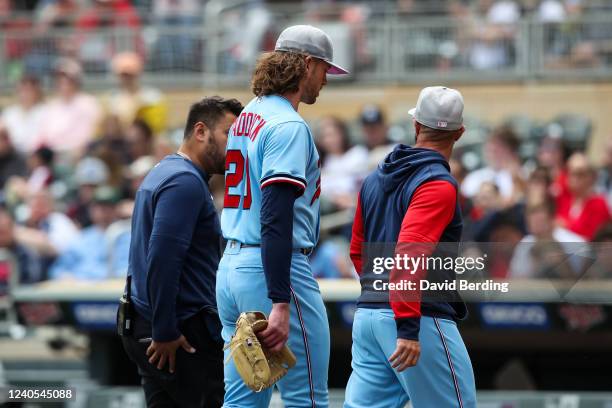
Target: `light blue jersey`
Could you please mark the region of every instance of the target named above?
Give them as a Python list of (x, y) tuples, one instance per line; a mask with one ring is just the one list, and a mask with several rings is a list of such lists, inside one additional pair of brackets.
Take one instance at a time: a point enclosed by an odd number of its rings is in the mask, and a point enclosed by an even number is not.
[(280, 182), (293, 184), (300, 188), (300, 197), (296, 199), (294, 206), (293, 248), (313, 248), (318, 241), (319, 226), (320, 165), (319, 158), (310, 129), (286, 98), (275, 95), (254, 98), (244, 109), (229, 130), (226, 154), (224, 210), (220, 219), (224, 238), (247, 244), (261, 244), (260, 212), (263, 187)]

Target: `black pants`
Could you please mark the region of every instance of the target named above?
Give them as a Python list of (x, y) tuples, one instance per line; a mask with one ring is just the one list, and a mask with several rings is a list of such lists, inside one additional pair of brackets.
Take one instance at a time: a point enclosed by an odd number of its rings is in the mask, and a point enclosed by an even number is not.
[(203, 311), (180, 323), (180, 330), (187, 340), (197, 351), (193, 354), (189, 353), (179, 347), (176, 352), (176, 364), (174, 373), (170, 374), (168, 370), (168, 362), (163, 370), (158, 370), (156, 366), (149, 363), (145, 352), (151, 343), (151, 326), (149, 322), (139, 316), (135, 316), (133, 335), (122, 338), (124, 348), (131, 360), (137, 365), (144, 389), (147, 407), (151, 408), (180, 407), (217, 408), (222, 406), (224, 393), (223, 368), (223, 343), (220, 336), (221, 327), (218, 316), (214, 312)]

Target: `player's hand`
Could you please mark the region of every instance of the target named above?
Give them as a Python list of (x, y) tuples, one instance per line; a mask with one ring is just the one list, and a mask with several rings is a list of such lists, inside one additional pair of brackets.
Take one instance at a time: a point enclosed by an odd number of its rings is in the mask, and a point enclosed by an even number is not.
[(195, 353), (196, 350), (191, 346), (182, 334), (179, 338), (173, 341), (165, 342), (159, 342), (153, 341), (147, 349), (146, 354), (149, 358), (149, 363), (156, 365), (159, 370), (163, 369), (167, 361), (169, 364), (169, 369), (170, 373), (174, 373), (175, 369), (176, 355), (176, 351), (180, 346), (186, 351), (190, 353)]
[(289, 323), (290, 311), (288, 303), (274, 303), (268, 319), (268, 325), (266, 329), (258, 333), (258, 337), (264, 346), (275, 352), (279, 352), (288, 340), (289, 332)]
[(414, 366), (417, 364), (420, 354), (420, 345), (418, 341), (398, 338), (396, 349), (389, 359), (389, 361), (394, 369), (395, 367), (399, 373), (403, 371), (407, 368)]

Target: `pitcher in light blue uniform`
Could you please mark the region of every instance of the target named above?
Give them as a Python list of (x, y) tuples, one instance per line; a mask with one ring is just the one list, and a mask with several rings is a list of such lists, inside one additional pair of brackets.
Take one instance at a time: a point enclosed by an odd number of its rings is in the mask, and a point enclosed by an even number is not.
[[(312, 104), (325, 84), (327, 73), (347, 73), (332, 63), (332, 48), (330, 38), (319, 29), (309, 26), (292, 26), (281, 33), (274, 52), (263, 55), (254, 71), (253, 91), (256, 96), (246, 107), (230, 129), (227, 146), (224, 207), (221, 219), (223, 235), (229, 242), (219, 266), (216, 291), (218, 308), (223, 326), (223, 339), (228, 344), (235, 330), (235, 322), (241, 312), (261, 310), (269, 316), (268, 329), (259, 336), (262, 343), (287, 344), (296, 356), (297, 364), (277, 384), (286, 407), (328, 407), (327, 377), (330, 343), (327, 316), (317, 283), (310, 270), (308, 256), (318, 241), (319, 227), (320, 162), (310, 129), (297, 111), (300, 102)], [(267, 407), (270, 402), (272, 388), (255, 393), (244, 384), (230, 358), (225, 370), (225, 393), (224, 407)], [(277, 199), (270, 200), (270, 193)]]

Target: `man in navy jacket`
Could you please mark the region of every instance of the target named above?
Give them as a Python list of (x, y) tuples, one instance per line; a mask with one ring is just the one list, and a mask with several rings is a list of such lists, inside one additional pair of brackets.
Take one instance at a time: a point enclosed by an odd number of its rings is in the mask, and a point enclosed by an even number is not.
[[(389, 253), (393, 260), (398, 255), (424, 259), (428, 256), (455, 256), (462, 229), (461, 213), (457, 200), (457, 184), (451, 175), (448, 163), (454, 144), (463, 133), (463, 98), (458, 91), (444, 87), (429, 87), (422, 90), (415, 109), (410, 112), (415, 118), (416, 141), (415, 147), (399, 144), (364, 182), (358, 198), (351, 243), (351, 257), (360, 276), (362, 290), (353, 324), (352, 374), (347, 386), (345, 408), (403, 407), (409, 398), (415, 408), (476, 407), (474, 377), (468, 353), (457, 329), (456, 321), (465, 317), (466, 309), (458, 293), (451, 289), (438, 291), (434, 297), (421, 295), (420, 281), (450, 282), (455, 280), (454, 270), (430, 270), (420, 267), (414, 268), (412, 273), (401, 273), (398, 266), (382, 270), (375, 260), (384, 258), (371, 256)], [(388, 285), (402, 283), (403, 279), (417, 285), (412, 288), (398, 290)], [(376, 248), (394, 243), (390, 251)]]
[(137, 192), (132, 222), (132, 231), (128, 273), (131, 277), (130, 295), (135, 311), (133, 335), (121, 337), (127, 353), (137, 365), (141, 376), (148, 406), (219, 407), (223, 400), (223, 357), (220, 322), (218, 317), (215, 296), (215, 278), (220, 257), (221, 233), (218, 217), (208, 185), (209, 175), (225, 173), (225, 148), (229, 128), (242, 109), (242, 105), (235, 99), (226, 100), (218, 97), (209, 97), (191, 106), (184, 133), (184, 140), (177, 153), (166, 157), (148, 173)]

